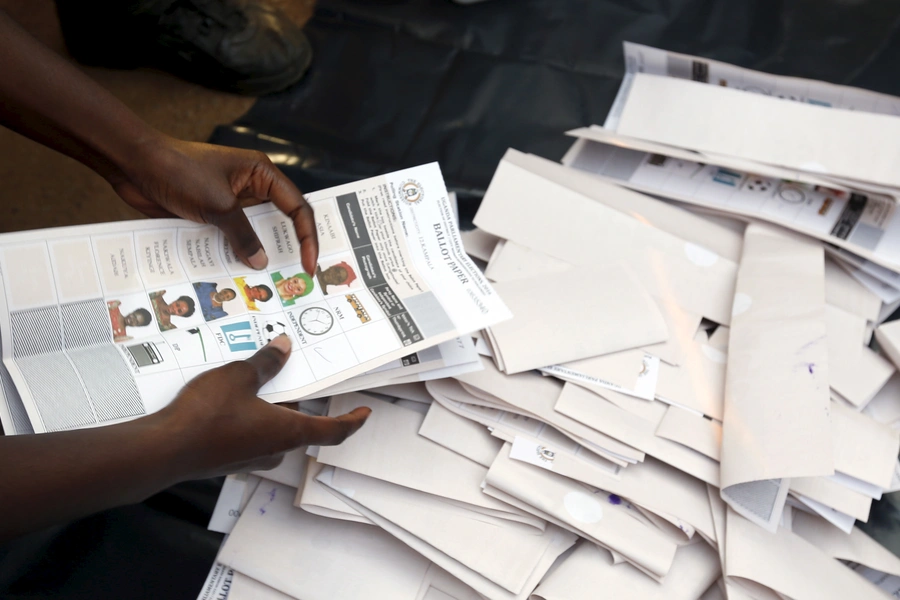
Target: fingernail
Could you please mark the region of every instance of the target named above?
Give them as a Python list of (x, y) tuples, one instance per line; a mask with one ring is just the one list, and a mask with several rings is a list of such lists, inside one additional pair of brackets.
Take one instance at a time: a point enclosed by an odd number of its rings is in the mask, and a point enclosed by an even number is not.
[(271, 347), (276, 349), (280, 351), (285, 354), (289, 353), (291, 351), (292, 343), (290, 338), (285, 334), (280, 334), (267, 344), (267, 347)]
[(267, 256), (264, 249), (259, 249), (255, 254), (248, 258), (248, 262), (251, 267), (257, 270), (262, 270), (267, 266), (268, 262)]

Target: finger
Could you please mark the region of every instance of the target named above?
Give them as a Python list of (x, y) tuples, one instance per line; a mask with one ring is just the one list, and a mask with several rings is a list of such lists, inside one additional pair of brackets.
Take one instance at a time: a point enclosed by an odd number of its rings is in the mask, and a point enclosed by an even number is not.
[(252, 385), (254, 393), (279, 373), (289, 359), (291, 346), (291, 339), (286, 335), (282, 333), (244, 362), (254, 368), (250, 374), (255, 376), (253, 381), (247, 382)]
[(301, 249), (301, 261), (306, 273), (314, 275), (318, 257), (318, 241), (313, 210), (297, 187), (279, 170), (273, 165), (269, 164), (269, 169), (271, 180), (268, 192), (268, 196), (274, 205), (291, 218), (294, 228), (299, 240)]
[(348, 413), (335, 417), (312, 417), (297, 412), (299, 429), (295, 443), (299, 445), (338, 445), (361, 428), (371, 413), (371, 409), (364, 407), (359, 407)]
[(311, 276), (315, 274), (318, 258), (319, 249), (318, 244), (317, 232), (314, 219), (314, 212), (311, 206), (305, 203), (296, 213), (291, 216), (301, 247), (301, 262), (307, 274)]
[(241, 208), (238, 207), (225, 213), (211, 217), (210, 222), (222, 230), (232, 247), (236, 256), (243, 262), (252, 268), (258, 270), (264, 269), (268, 263), (267, 257), (260, 241), (252, 227), (246, 215)]

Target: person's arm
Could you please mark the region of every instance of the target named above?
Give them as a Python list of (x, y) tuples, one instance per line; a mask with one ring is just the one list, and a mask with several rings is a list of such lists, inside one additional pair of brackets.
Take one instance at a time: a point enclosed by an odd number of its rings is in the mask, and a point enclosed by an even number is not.
[[(247, 361), (238, 361), (209, 372), (189, 382), (171, 405), (158, 413), (126, 423), (75, 431), (0, 438), (0, 539), (119, 505), (140, 500), (178, 481), (233, 472), (249, 468), (272, 468), (284, 452), (305, 444), (337, 444), (362, 425), (369, 411), (362, 409), (335, 419), (310, 417), (260, 400), (256, 395), (259, 387), (274, 376), (287, 360), (288, 337), (282, 337)], [(0, 10), (0, 123), (79, 160), (105, 178), (125, 201), (151, 216), (179, 216), (220, 226), (240, 259), (259, 269), (268, 262), (241, 206), (241, 200), (269, 200), (292, 218), (301, 246), (302, 263), (308, 272), (315, 270), (318, 248), (312, 210), (294, 185), (261, 153), (176, 140), (151, 128), (110, 94), (68, 62), (44, 48)], [(172, 329), (162, 291), (149, 294), (161, 330)]]
[(283, 334), (248, 360), (235, 362), (206, 373), (189, 382), (171, 405), (157, 413), (125, 423), (82, 430), (33, 435), (0, 437), (0, 540), (116, 506), (137, 502), (177, 482), (246, 470), (274, 468), (286, 451), (308, 444), (325, 445), (338, 444), (362, 426), (370, 411), (362, 408), (336, 418), (313, 417), (258, 399), (258, 389), (277, 374), (287, 361), (291, 341)]
[(228, 238), (239, 258), (256, 269), (265, 268), (267, 260), (261, 244), (241, 208), (242, 200), (270, 200), (292, 219), (301, 245), (302, 264), (309, 273), (315, 268), (318, 252), (317, 237), (311, 209), (297, 188), (260, 152), (176, 140), (151, 127), (112, 95), (73, 65), (44, 46), (25, 32), (5, 13), (0, 10), (0, 123), (82, 162), (107, 180), (126, 202), (150, 216), (177, 216), (219, 226)]

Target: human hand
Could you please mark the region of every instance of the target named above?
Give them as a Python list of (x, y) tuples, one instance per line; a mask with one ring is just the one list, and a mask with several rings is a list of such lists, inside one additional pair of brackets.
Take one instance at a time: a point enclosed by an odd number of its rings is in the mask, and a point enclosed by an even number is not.
[(272, 469), (280, 463), (284, 453), (303, 445), (336, 445), (357, 431), (364, 423), (371, 411), (362, 407), (338, 417), (314, 417), (262, 400), (257, 396), (259, 388), (275, 376), (287, 362), (290, 352), (290, 339), (282, 334), (247, 360), (234, 362), (203, 374), (190, 381), (171, 404), (153, 416), (167, 436), (176, 440), (176, 467), (179, 471), (179, 479), (196, 479), (243, 471)]
[(178, 140), (170, 137), (158, 137), (147, 143), (135, 165), (103, 174), (125, 202), (151, 217), (181, 217), (194, 221), (216, 225), (223, 231), (238, 258), (255, 269), (263, 269), (267, 263), (265, 252), (242, 209), (246, 205), (268, 200), (292, 219), (301, 247), (301, 262), (308, 273), (315, 271), (318, 255), (318, 242), (312, 209), (297, 188), (262, 152)]

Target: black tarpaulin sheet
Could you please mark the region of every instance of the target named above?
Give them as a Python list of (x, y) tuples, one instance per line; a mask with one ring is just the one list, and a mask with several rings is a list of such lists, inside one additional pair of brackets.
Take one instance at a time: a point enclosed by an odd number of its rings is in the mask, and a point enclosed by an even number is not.
[[(260, 100), (236, 125), (219, 127), (211, 141), (267, 151), (304, 190), (311, 190), (437, 159), (451, 188), (460, 193), (462, 220), (470, 220), (503, 152), (510, 147), (558, 160), (570, 143), (562, 131), (603, 121), (623, 74), (622, 40), (713, 58), (769, 72), (819, 79), (900, 94), (898, 26), (900, 19), (895, 2), (884, 0), (496, 0), (463, 7), (446, 0), (372, 1), (322, 0), (307, 30), (317, 54), (309, 75), (293, 89)], [(116, 509), (0, 547), (0, 598), (73, 598), (196, 599), (222, 536), (204, 531), (222, 480), (211, 480), (178, 485), (138, 505)], [(869, 531), (895, 551), (900, 549), (898, 512), (890, 495), (873, 510)]]

